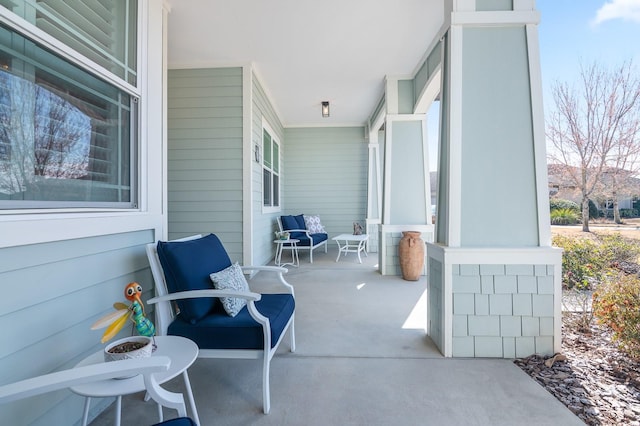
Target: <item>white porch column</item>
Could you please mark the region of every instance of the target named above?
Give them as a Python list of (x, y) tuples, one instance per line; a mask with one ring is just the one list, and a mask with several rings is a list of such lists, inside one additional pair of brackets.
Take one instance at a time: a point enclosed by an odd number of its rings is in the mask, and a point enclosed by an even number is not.
[(551, 354), (560, 350), (561, 252), (551, 247), (550, 236), (545, 144), (537, 28), (539, 17), (532, 0), (496, 1), (481, 0), (449, 0), (450, 26), (444, 37), (442, 52), (441, 128), (436, 243), (427, 246), (429, 275), (429, 334), (445, 356), (478, 357), (523, 357), (534, 353)]
[(415, 98), (412, 79), (387, 78), (385, 95), (386, 103), (384, 160), (383, 172), (384, 176), (382, 223), (380, 227), (379, 249), (380, 269), (382, 275), (400, 275), (398, 245), (403, 231), (417, 231), (422, 233), (423, 241), (433, 241), (433, 226), (431, 222), (431, 193), (429, 173), (428, 150), (426, 126), (426, 113), (414, 114)]

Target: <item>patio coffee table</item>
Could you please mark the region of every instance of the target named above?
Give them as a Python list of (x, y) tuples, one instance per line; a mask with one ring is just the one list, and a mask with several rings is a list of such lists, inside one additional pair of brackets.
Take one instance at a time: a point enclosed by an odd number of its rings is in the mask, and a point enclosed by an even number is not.
[(339, 252), (337, 257), (336, 262), (338, 262), (341, 254), (345, 254), (350, 252), (357, 253), (358, 257), (360, 263), (362, 263), (360, 252), (364, 252), (367, 257), (368, 255), (366, 248), (366, 243), (368, 239), (368, 235), (366, 234), (357, 235), (349, 234), (341, 234), (337, 236), (332, 238), (338, 244)]
[[(169, 370), (154, 374), (158, 384), (163, 384), (182, 373), (192, 416), (198, 425), (200, 424), (191, 388), (187, 370), (197, 358), (199, 351), (198, 346), (189, 339), (177, 336), (155, 336), (157, 348), (151, 356), (166, 356), (172, 360)], [(120, 425), (122, 401), (122, 396), (146, 390), (142, 375), (138, 375), (133, 377), (124, 379), (111, 379), (70, 387), (71, 391), (79, 395), (86, 397), (83, 416), (83, 426), (87, 426), (90, 403), (92, 397), (116, 397), (116, 413), (114, 422), (116, 426)], [(95, 364), (104, 362), (104, 351), (102, 350), (90, 355), (78, 363), (77, 367)], [(158, 406), (160, 421), (162, 421), (162, 407)]]

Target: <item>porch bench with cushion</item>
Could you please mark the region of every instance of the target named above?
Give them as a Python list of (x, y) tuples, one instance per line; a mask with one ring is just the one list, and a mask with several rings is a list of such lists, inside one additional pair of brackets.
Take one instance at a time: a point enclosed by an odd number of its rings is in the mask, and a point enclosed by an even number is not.
[[(303, 250), (309, 250), (309, 255), (310, 263), (313, 263), (313, 250), (323, 246), (326, 254), (328, 235), (320, 222), (319, 216), (315, 215), (301, 215), (285, 215), (277, 217), (278, 226), (280, 232), (287, 231), (290, 233), (290, 238), (299, 240), (297, 247), (298, 251)], [(283, 244), (283, 250), (290, 250), (294, 248), (292, 244)]]

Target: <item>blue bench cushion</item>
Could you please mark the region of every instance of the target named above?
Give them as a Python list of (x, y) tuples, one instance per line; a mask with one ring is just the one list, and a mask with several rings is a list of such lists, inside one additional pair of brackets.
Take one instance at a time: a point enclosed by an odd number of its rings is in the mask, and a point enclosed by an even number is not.
[[(192, 290), (209, 289), (213, 287), (209, 275), (231, 266), (231, 261), (222, 244), (216, 235), (210, 234), (199, 239), (177, 242), (158, 242), (157, 249), (159, 259), (163, 269), (169, 293)], [(192, 299), (178, 300), (177, 302), (182, 318), (190, 323), (194, 324), (208, 314), (216, 304), (216, 298), (196, 298)]]
[(187, 417), (178, 417), (180, 418), (176, 418), (164, 421), (160, 423), (156, 423), (156, 424), (152, 426), (197, 426), (195, 422), (191, 419)]
[[(229, 317), (219, 303), (209, 315), (195, 324), (191, 324), (182, 317), (182, 313), (168, 326), (168, 334), (183, 336), (196, 342), (200, 349), (264, 349), (264, 338), (262, 328), (250, 315), (246, 306), (234, 317)], [(260, 301), (255, 302), (256, 307), (260, 313), (270, 319), (271, 335), (271, 347), (274, 347), (293, 313), (295, 308), (295, 302), (293, 296), (289, 294), (263, 294)]]
[(311, 236), (312, 242), (310, 239), (303, 234), (303, 236), (296, 237), (294, 237), (300, 241), (300, 242), (296, 244), (299, 246), (310, 246), (310, 243), (313, 242), (313, 246), (314, 246), (328, 239), (328, 235), (324, 233), (319, 233), (317, 234), (311, 234)]

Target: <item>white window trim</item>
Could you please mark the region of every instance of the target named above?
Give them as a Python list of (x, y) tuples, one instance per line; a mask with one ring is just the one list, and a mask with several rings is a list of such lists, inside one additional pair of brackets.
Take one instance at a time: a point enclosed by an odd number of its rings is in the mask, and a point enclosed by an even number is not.
[[(260, 190), (261, 197), (262, 213), (276, 213), (281, 211), (282, 199), (282, 148), (281, 139), (265, 119), (262, 119), (261, 133), (260, 137), (261, 139), (260, 143), (262, 155), (261, 160), (259, 165), (260, 169), (261, 183), (261, 192)], [(278, 144), (278, 162), (279, 160), (278, 175), (279, 178), (278, 183), (278, 206), (265, 206), (264, 203), (264, 133), (265, 129), (271, 136), (272, 142)]]
[[(141, 95), (139, 127), (140, 134), (138, 164), (139, 208), (130, 210), (92, 209), (67, 209), (7, 210), (0, 213), (0, 248), (143, 230), (152, 228), (160, 239), (166, 236), (166, 210), (163, 214), (166, 192), (163, 182), (166, 177), (166, 159), (163, 153), (166, 148), (165, 126), (154, 125), (150, 128), (148, 123), (167, 122), (162, 119), (166, 94), (153, 90), (149, 91), (146, 87), (166, 87), (163, 83), (166, 72), (166, 50), (162, 45), (166, 40), (167, 5), (163, 2), (138, 0), (138, 88), (132, 86), (66, 46), (18, 16), (0, 7), (0, 20), (37, 42), (41, 43), (66, 58), (85, 66), (90, 71), (129, 93)], [(163, 141), (150, 145), (147, 140)]]

